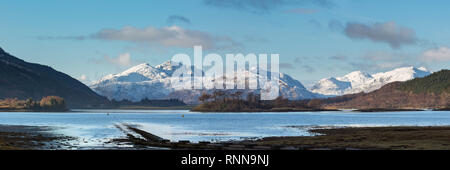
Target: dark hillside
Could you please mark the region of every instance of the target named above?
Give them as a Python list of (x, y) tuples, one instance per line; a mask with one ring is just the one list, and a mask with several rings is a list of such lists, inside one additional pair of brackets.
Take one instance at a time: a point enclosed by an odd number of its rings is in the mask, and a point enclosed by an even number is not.
[(107, 99), (97, 94), (84, 84), (73, 78), (61, 72), (57, 71), (50, 67), (38, 64), (28, 63), (5, 52), (0, 47), (0, 99), (11, 98), (26, 99), (30, 97), (35, 100), (39, 100), (45, 96), (59, 96), (65, 99), (69, 108), (87, 108), (98, 107), (106, 105), (110, 102)]

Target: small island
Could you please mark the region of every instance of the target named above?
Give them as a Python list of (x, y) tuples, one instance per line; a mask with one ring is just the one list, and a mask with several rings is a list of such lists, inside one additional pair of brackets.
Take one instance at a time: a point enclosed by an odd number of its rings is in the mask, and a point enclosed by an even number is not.
[(111, 100), (109, 106), (111, 107), (106, 107), (107, 109), (128, 110), (187, 110), (192, 108), (192, 106), (186, 104), (182, 101), (177, 99), (151, 99), (145, 98), (139, 101), (132, 101), (124, 99), (119, 101), (114, 99)]
[(191, 111), (204, 112), (299, 112), (322, 111), (340, 111), (335, 109), (326, 109), (322, 107), (321, 100), (317, 99), (305, 100), (300, 100), (296, 101), (290, 100), (280, 97), (274, 100), (260, 100), (260, 94), (249, 93), (245, 95), (243, 92), (228, 93), (224, 91), (216, 91), (211, 94), (204, 93), (198, 99), (203, 103), (191, 109)]
[(45, 96), (47, 97), (43, 97), (40, 101), (35, 101), (31, 98), (25, 99), (27, 100), (20, 100), (16, 98), (13, 99), (9, 98), (1, 100), (0, 101), (0, 111), (5, 112), (65, 112), (69, 110), (66, 105), (66, 103), (64, 99), (60, 97), (56, 96)]

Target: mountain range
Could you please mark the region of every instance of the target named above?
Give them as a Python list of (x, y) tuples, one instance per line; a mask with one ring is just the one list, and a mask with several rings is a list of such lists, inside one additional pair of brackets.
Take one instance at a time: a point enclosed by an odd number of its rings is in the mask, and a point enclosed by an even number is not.
[(418, 68), (412, 67), (402, 67), (390, 71), (371, 74), (366, 73), (359, 71), (355, 71), (348, 74), (342, 77), (334, 77), (322, 79), (315, 84), (310, 90), (315, 93), (323, 94), (324, 95), (339, 96), (349, 94), (353, 94), (363, 92), (367, 93), (376, 90), (389, 83), (398, 81), (402, 82), (416, 78), (424, 77), (432, 73), (423, 67)]
[[(140, 64), (118, 74), (111, 74), (104, 77), (90, 86), (93, 90), (109, 99), (138, 101), (146, 98), (151, 99), (164, 99), (173, 98), (180, 99), (188, 103), (198, 103), (197, 98), (203, 93), (209, 93), (213, 90), (178, 90), (172, 87), (170, 83), (170, 78), (175, 70), (183, 66), (178, 63), (168, 61), (154, 67), (146, 63)], [(402, 67), (390, 71), (372, 74), (365, 73), (360, 71), (354, 71), (342, 77), (334, 77), (323, 79), (317, 83), (309, 90), (305, 88), (301, 82), (284, 73), (280, 73), (280, 85), (281, 83), (280, 95), (291, 100), (296, 100), (316, 98), (323, 98), (363, 92), (367, 93), (376, 90), (389, 83), (400, 81), (405, 81), (426, 76), (432, 73), (423, 67), (418, 68), (412, 67)], [(249, 75), (256, 74), (256, 69), (252, 68), (246, 72), (246, 70), (238, 71), (235, 75)], [(244, 94), (250, 92), (259, 93), (259, 90), (245, 90)], [(207, 83), (214, 83), (215, 79), (209, 79)], [(192, 86), (184, 83), (182, 86)], [(234, 75), (224, 75), (227, 77)]]
[[(215, 90), (178, 90), (169, 83), (174, 71), (185, 66), (169, 61), (156, 66), (152, 66), (146, 63), (140, 64), (118, 74), (110, 74), (100, 79), (89, 87), (71, 77), (48, 66), (26, 62), (7, 53), (0, 48), (0, 98), (13, 98), (24, 99), (31, 98), (38, 100), (46, 96), (59, 96), (65, 99), (69, 108), (98, 108), (112, 103), (107, 99), (138, 101), (145, 99), (179, 99), (187, 103), (194, 104), (198, 103), (198, 97), (204, 93), (211, 93)], [(385, 96), (384, 101), (398, 102), (400, 106), (409, 106), (400, 104), (406, 99), (401, 98), (408, 98), (410, 104), (419, 101), (420, 106), (431, 106), (435, 103), (445, 105), (448, 100), (448, 70), (443, 70), (436, 75), (425, 68), (403, 67), (390, 71), (373, 74), (369, 74), (358, 71), (353, 72), (342, 77), (334, 77), (322, 79), (309, 90), (304, 87), (301, 82), (284, 73), (268, 73), (272, 74), (279, 74), (280, 95), (286, 99), (296, 100), (331, 97), (330, 95), (341, 96), (329, 99), (336, 106), (347, 106), (348, 103), (340, 104), (336, 101), (354, 103), (348, 106), (363, 106), (358, 101), (364, 101), (367, 106), (389, 106), (386, 104), (372, 105), (374, 96)], [(232, 75), (223, 75), (227, 77), (247, 75), (259, 78), (255, 67), (248, 70), (242, 70)], [(206, 87), (218, 81), (213, 78), (209, 78), (205, 83)], [(255, 90), (243, 90), (244, 96), (249, 93), (260, 93), (260, 89)], [(426, 91), (436, 89), (446, 89), (442, 91)], [(181, 85), (191, 87), (190, 83)], [(398, 95), (389, 97), (390, 93)], [(232, 93), (238, 90), (228, 90)]]
[[(140, 64), (118, 74), (111, 74), (104, 77), (90, 86), (96, 92), (110, 99), (119, 100), (127, 99), (133, 101), (138, 101), (146, 98), (151, 99), (167, 99), (169, 98), (180, 99), (187, 103), (198, 103), (197, 98), (203, 93), (210, 93), (214, 90), (178, 90), (170, 85), (170, 78), (176, 69), (183, 67), (181, 64), (168, 61), (154, 67), (146, 63)], [(317, 98), (323, 97), (322, 95), (313, 93), (308, 90), (298, 81), (286, 74), (278, 73), (280, 76), (279, 81), (281, 85), (280, 88), (280, 93), (283, 97), (294, 100)], [(251, 68), (250, 70), (245, 70), (237, 71), (235, 75), (248, 75), (250, 77), (253, 75), (257, 77), (259, 76), (255, 68)], [(206, 82), (205, 86), (210, 85), (215, 82), (214, 78), (209, 78)], [(260, 90), (243, 90), (244, 94), (251, 92), (256, 93), (260, 93)], [(189, 84), (183, 84), (182, 86), (193, 87)], [(234, 75), (225, 75), (225, 77), (230, 77)]]
[(367, 93), (360, 93), (347, 95), (326, 99), (322, 101), (329, 107), (334, 108), (362, 109), (385, 108), (415, 109), (420, 108), (450, 108), (450, 70), (442, 70), (437, 72), (436, 72), (422, 78), (417, 78), (403, 82), (396, 82), (390, 83), (377, 90)]
[(84, 108), (99, 107), (108, 103), (109, 102), (106, 98), (99, 95), (82, 83), (75, 79), (61, 72), (57, 71), (50, 67), (43, 65), (26, 62), (7, 53), (0, 48), (0, 98), (11, 98), (26, 99), (31, 97), (35, 100), (41, 100), (42, 97), (49, 96), (59, 96), (65, 98), (68, 108)]

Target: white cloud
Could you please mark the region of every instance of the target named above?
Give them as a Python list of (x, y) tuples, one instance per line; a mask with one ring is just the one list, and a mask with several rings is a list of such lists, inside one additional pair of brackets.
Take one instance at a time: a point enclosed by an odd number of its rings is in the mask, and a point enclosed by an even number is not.
[[(166, 47), (193, 48), (193, 46), (201, 45), (205, 49), (231, 49), (244, 47), (243, 45), (235, 41), (231, 38), (227, 36), (220, 36), (211, 34), (207, 32), (195, 30), (186, 29), (178, 26), (174, 26), (158, 28), (150, 26), (145, 28), (138, 28), (131, 26), (126, 26), (120, 29), (102, 29), (95, 33), (85, 36), (41, 36), (36, 38), (40, 40), (86, 40), (93, 39), (109, 41), (122, 41), (142, 44), (147, 45), (152, 45)], [(186, 23), (189, 20), (185, 20)]]
[(433, 62), (446, 61), (450, 61), (450, 48), (448, 47), (442, 46), (436, 49), (433, 49), (427, 50), (422, 53), (422, 55), (421, 59), (427, 62)]
[(79, 81), (86, 85), (90, 85), (92, 83), (88, 76), (87, 76), (83, 74), (84, 75), (81, 75), (78, 79)]
[(119, 66), (130, 66), (131, 64), (131, 55), (128, 53), (122, 53), (124, 54), (119, 54), (116, 58), (112, 58), (108, 56), (105, 56), (104, 58), (106, 61), (107, 62), (114, 65)]
[(145, 43), (154, 44), (166, 47), (172, 47), (191, 48), (196, 45), (202, 45), (204, 49), (220, 48), (225, 45), (228, 46), (238, 45), (231, 38), (225, 37), (215, 36), (205, 32), (193, 30), (186, 29), (176, 26), (165, 27), (159, 28), (152, 27), (140, 28), (136, 28), (131, 26), (127, 26), (120, 29), (103, 29), (91, 36), (91, 38), (105, 40), (109, 40), (124, 41), (138, 43)]
[(86, 75), (82, 75), (78, 78), (80, 81), (84, 81), (88, 80), (88, 77)]

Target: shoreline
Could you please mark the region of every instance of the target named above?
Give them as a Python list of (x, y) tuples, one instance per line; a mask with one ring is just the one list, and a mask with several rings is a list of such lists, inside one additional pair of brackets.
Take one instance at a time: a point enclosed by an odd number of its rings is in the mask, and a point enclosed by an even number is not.
[(417, 111), (450, 111), (450, 108), (441, 108), (427, 109), (421, 108), (413, 109), (415, 108), (410, 109), (406, 109), (380, 108), (356, 109), (302, 109), (280, 108), (275, 108), (268, 110), (259, 109), (257, 110), (238, 110), (234, 111), (226, 110), (206, 110), (190, 109), (193, 107), (154, 107), (136, 108), (99, 108), (79, 109), (57, 110), (38, 110), (16, 109), (0, 109), (0, 113), (3, 112), (7, 113), (8, 112), (12, 113), (16, 112), (37, 113), (70, 113), (85, 112), (82, 110), (98, 110), (121, 111), (130, 111), (134, 110), (139, 111), (143, 111), (166, 110), (181, 110), (185, 111), (186, 110), (190, 112), (207, 113), (214, 113), (212, 112), (221, 113), (227, 113), (225, 112), (234, 113), (256, 113), (260, 112), (264, 113), (269, 112), (302, 112), (325, 112), (329, 111), (334, 112), (343, 112), (347, 111), (354, 112), (362, 112), (360, 113), (369, 112), (394, 112)]
[[(186, 140), (182, 140), (175, 142), (159, 137), (132, 124), (128, 124), (122, 123), (114, 126), (124, 133), (124, 137), (116, 138), (104, 143), (112, 143), (116, 145), (131, 145), (131, 147), (124, 148), (116, 147), (93, 147), (89, 149), (119, 150), (141, 150), (164, 149), (183, 150), (187, 149), (194, 150), (450, 150), (450, 126), (394, 126), (372, 127), (340, 127), (318, 126), (307, 131), (313, 136), (274, 136), (255, 139), (212, 142), (207, 141), (193, 142)], [(44, 126), (0, 125), (0, 150), (67, 150), (72, 148), (68, 141), (76, 138), (50, 133), (52, 127)], [(291, 128), (299, 128), (296, 125)]]
[(71, 137), (51, 133), (52, 127), (46, 126), (36, 126), (14, 125), (0, 125), (0, 150), (49, 150), (62, 149), (70, 147), (66, 142), (75, 138)]
[(234, 113), (250, 113), (267, 112), (315, 112), (332, 111), (341, 111), (343, 110), (335, 109), (317, 109), (313, 110), (297, 109), (272, 109), (270, 110), (247, 110), (231, 111), (227, 110), (223, 111), (219, 110), (190, 110), (188, 111), (195, 112), (206, 113), (210, 113), (214, 112), (221, 113), (227, 112)]
[(178, 150), (190, 149), (195, 150), (450, 150), (450, 126), (403, 126), (381, 127), (344, 127), (322, 128), (312, 129), (307, 131), (317, 135), (309, 136), (269, 137), (255, 140), (228, 141), (211, 143), (206, 141), (195, 143), (188, 141), (184, 141), (172, 142), (137, 128), (130, 125), (123, 125), (119, 128), (126, 134), (127, 138), (115, 139), (115, 142), (125, 142), (132, 143), (138, 147), (159, 147)]
[(436, 109), (432, 109), (432, 111), (450, 111), (450, 108), (438, 108)]
[(368, 109), (361, 109), (353, 110), (353, 112), (397, 112), (414, 111), (427, 111), (423, 109), (401, 109), (385, 108), (370, 108)]
[(23, 109), (0, 109), (0, 112), (47, 112), (51, 113), (58, 112), (70, 112), (70, 109), (64, 110), (40, 110), (42, 109), (37, 110)]

